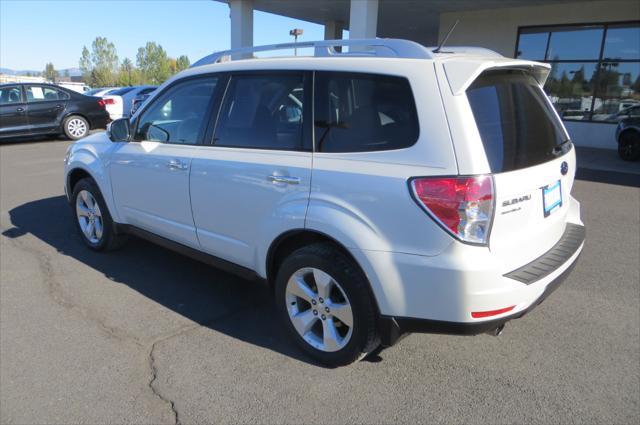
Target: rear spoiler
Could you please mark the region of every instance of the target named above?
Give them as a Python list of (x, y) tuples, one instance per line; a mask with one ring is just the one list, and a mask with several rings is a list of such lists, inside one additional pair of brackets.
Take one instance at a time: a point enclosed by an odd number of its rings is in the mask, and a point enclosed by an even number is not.
[(551, 69), (549, 64), (537, 62), (520, 60), (497, 60), (493, 61), (484, 59), (485, 60), (454, 59), (443, 61), (443, 66), (452, 94), (456, 96), (464, 93), (467, 89), (478, 77), (482, 73), (488, 70), (497, 69), (520, 69), (532, 75), (541, 87), (543, 87), (547, 79)]

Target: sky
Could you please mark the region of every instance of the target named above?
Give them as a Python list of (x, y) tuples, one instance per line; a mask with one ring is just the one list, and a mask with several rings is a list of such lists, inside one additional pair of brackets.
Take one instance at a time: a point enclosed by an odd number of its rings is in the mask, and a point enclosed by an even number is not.
[[(42, 71), (48, 62), (53, 62), (55, 69), (77, 68), (83, 45), (91, 49), (91, 42), (100, 35), (115, 44), (120, 61), (127, 56), (135, 63), (136, 50), (148, 41), (154, 41), (162, 46), (172, 58), (186, 54), (192, 63), (212, 52), (230, 48), (230, 31), (229, 8), (227, 4), (210, 0), (53, 0), (44, 1), (24, 0), (0, 0), (0, 67), (16, 70), (29, 70)], [(254, 11), (254, 44), (269, 44), (293, 41), (288, 31), (293, 28), (301, 28), (305, 31), (298, 41), (322, 40), (324, 33), (324, 26), (262, 12)]]

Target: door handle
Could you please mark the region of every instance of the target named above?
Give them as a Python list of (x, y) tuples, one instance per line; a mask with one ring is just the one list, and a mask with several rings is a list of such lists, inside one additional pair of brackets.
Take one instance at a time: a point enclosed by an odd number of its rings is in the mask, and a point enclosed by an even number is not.
[(175, 170), (187, 170), (189, 166), (185, 163), (179, 160), (171, 159), (167, 164), (168, 168)]
[(15, 110), (18, 112), (24, 112), (24, 108), (20, 107), (19, 107)]
[(300, 183), (300, 178), (296, 177), (287, 176), (279, 175), (270, 175), (266, 178), (271, 182), (276, 183), (283, 183), (287, 184), (296, 185)]
[(55, 109), (62, 109), (63, 107), (64, 106), (60, 104), (56, 104), (58, 105), (55, 105)]

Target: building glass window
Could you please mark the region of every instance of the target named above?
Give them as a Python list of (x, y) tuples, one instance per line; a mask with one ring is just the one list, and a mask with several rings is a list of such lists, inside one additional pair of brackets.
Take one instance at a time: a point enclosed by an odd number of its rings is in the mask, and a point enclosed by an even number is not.
[(629, 108), (640, 106), (640, 22), (633, 23), (531, 27), (520, 28), (516, 51), (516, 58), (548, 62), (553, 66), (544, 88), (562, 118), (568, 120), (607, 122), (616, 122), (624, 116)]

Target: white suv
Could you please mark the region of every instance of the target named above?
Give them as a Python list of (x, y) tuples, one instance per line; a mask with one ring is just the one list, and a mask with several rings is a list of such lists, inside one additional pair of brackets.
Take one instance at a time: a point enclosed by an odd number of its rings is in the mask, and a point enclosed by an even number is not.
[[(541, 302), (571, 270), (582, 249), (585, 236), (578, 202), (570, 195), (576, 168), (575, 151), (555, 110), (541, 88), (550, 70), (547, 64), (505, 58), (493, 52), (475, 48), (447, 48), (437, 53), (411, 41), (378, 39), (306, 43), (316, 49), (313, 57), (219, 60), (258, 51), (264, 47), (214, 54), (162, 85), (132, 118), (115, 121), (106, 133), (95, 134), (70, 146), (65, 162), (65, 188), (84, 242), (95, 251), (115, 248), (131, 233), (247, 277), (256, 277), (272, 285), (283, 325), (302, 349), (318, 361), (332, 365), (349, 364), (380, 346), (390, 346), (407, 332), (435, 332), (461, 334), (499, 333), (507, 321), (521, 317)], [(336, 44), (350, 46), (351, 52), (336, 52)]]

